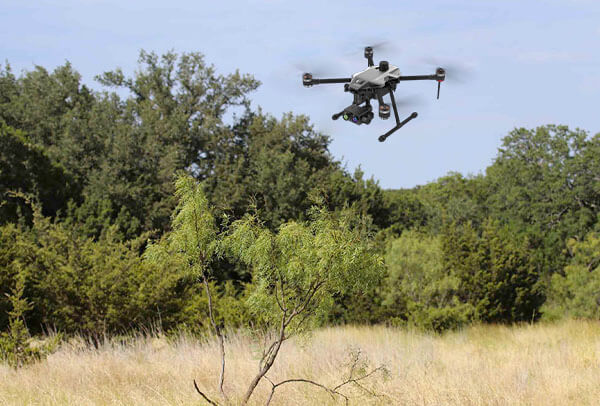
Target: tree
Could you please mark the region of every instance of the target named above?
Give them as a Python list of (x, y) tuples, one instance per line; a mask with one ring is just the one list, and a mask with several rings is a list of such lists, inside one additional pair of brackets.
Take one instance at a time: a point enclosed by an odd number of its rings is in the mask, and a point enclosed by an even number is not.
[[(81, 77), (67, 61), (64, 65), (57, 67), (53, 72), (49, 72), (44, 68), (36, 65), (33, 71), (24, 73), (21, 77), (16, 78), (8, 65), (0, 73), (0, 86), (2, 93), (0, 100), (0, 120), (12, 127), (24, 131), (30, 138), (34, 144), (48, 148), (49, 157), (55, 162), (67, 157), (66, 152), (58, 148), (69, 129), (72, 125), (77, 126), (86, 118), (95, 100), (92, 92), (86, 86), (81, 84)], [(86, 140), (91, 141), (95, 137), (90, 137)]]
[(200, 180), (214, 175), (214, 163), (212, 145), (228, 130), (222, 119), (226, 111), (233, 106), (248, 106), (247, 94), (258, 87), (259, 82), (249, 75), (242, 75), (238, 72), (225, 76), (216, 74), (214, 67), (206, 64), (201, 53), (182, 53), (167, 52), (161, 56), (141, 50), (139, 58), (139, 70), (130, 78), (119, 69), (97, 76), (97, 81), (108, 87), (126, 89), (131, 95), (122, 101), (114, 94), (105, 94), (100, 100), (106, 109), (114, 111), (119, 120), (113, 124), (104, 120), (106, 141), (103, 161), (98, 170), (89, 173), (89, 184), (84, 192), (86, 200), (76, 216), (82, 220), (92, 214), (100, 217), (102, 208), (113, 222), (117, 223), (129, 239), (143, 231), (156, 230), (163, 232), (169, 227), (169, 216), (175, 204), (173, 197), (173, 174), (178, 170), (187, 170), (196, 174)]
[(264, 229), (255, 217), (250, 216), (233, 224), (230, 233), (224, 242), (234, 254), (253, 268), (254, 290), (250, 298), (251, 308), (256, 315), (263, 315), (263, 322), (269, 327), (276, 327), (278, 331), (270, 346), (264, 351), (259, 364), (259, 372), (252, 381), (243, 399), (245, 405), (258, 384), (264, 378), (274, 363), (284, 341), (303, 330), (331, 305), (331, 295), (365, 289), (375, 282), (381, 273), (382, 262), (368, 243), (364, 230), (356, 221), (355, 214), (348, 212), (336, 216), (322, 209), (315, 209), (311, 214), (311, 221), (306, 224), (291, 222), (282, 225), (277, 233)]
[(210, 175), (212, 169), (210, 165), (212, 150), (208, 147), (224, 128), (222, 118), (226, 111), (233, 106), (249, 106), (247, 95), (261, 84), (250, 75), (242, 75), (237, 71), (226, 76), (217, 75), (215, 67), (205, 63), (203, 55), (197, 52), (185, 53), (178, 55), (172, 51), (159, 56), (155, 53), (142, 50), (138, 58), (139, 69), (133, 77), (128, 77), (119, 69), (97, 76), (97, 80), (104, 86), (127, 89), (131, 94), (123, 107), (125, 115), (137, 120), (140, 124), (138, 129), (146, 142), (152, 142), (156, 148), (167, 148), (173, 151), (162, 151), (176, 154), (183, 168), (195, 167), (201, 180)]
[(398, 238), (389, 243), (385, 258), (388, 270), (382, 294), (384, 299), (383, 305), (392, 323), (397, 324), (407, 324), (435, 331), (440, 331), (461, 326), (473, 320), (475, 316), (475, 307), (470, 303), (460, 301), (458, 295), (461, 281), (457, 275), (444, 268), (441, 236), (432, 236), (413, 230), (405, 232)]
[(75, 196), (74, 183), (61, 166), (51, 162), (42, 148), (32, 143), (24, 133), (0, 122), (0, 197), (3, 201), (0, 205), (0, 224), (8, 222), (17, 222), (19, 214), (31, 214), (28, 206), (22, 204), (22, 200), (12, 195), (16, 192), (36, 196), (43, 207), (45, 216), (55, 216), (59, 210), (66, 211), (68, 201)]
[(249, 105), (247, 94), (260, 85), (253, 77), (236, 72), (227, 76), (216, 74), (214, 67), (206, 64), (201, 54), (168, 52), (161, 56), (151, 52), (140, 51), (139, 70), (130, 78), (119, 69), (97, 76), (100, 83), (108, 87), (130, 91), (124, 99), (115, 92), (93, 92), (81, 83), (81, 77), (68, 62), (50, 72), (40, 66), (16, 79), (8, 65), (0, 71), (0, 120), (27, 135), (29, 142), (42, 151), (53, 165), (64, 169), (65, 174), (73, 180), (70, 189), (73, 201), (69, 215), (74, 221), (87, 224), (83, 232), (97, 238), (105, 227), (116, 224), (125, 238), (133, 238), (143, 232), (151, 230), (165, 231), (169, 223), (169, 215), (175, 204), (173, 197), (173, 175), (176, 170), (186, 169), (194, 172), (202, 179), (213, 175), (214, 161), (211, 157), (211, 144), (229, 128), (223, 122), (223, 115), (232, 107)]
[(451, 172), (441, 178), (422, 186), (418, 186), (414, 189), (414, 193), (422, 204), (426, 220), (426, 228), (436, 234), (440, 232), (444, 223), (455, 222), (462, 224), (470, 222), (477, 228), (486, 218), (486, 201), (489, 191), (485, 178), (481, 175), (466, 177), (459, 173)]
[(275, 230), (286, 221), (307, 219), (313, 195), (324, 197), (324, 204), (333, 211), (350, 205), (363, 215), (370, 215), (377, 229), (389, 226), (387, 206), (381, 189), (374, 179), (365, 179), (362, 171), (358, 169), (351, 175), (331, 155), (328, 149), (330, 138), (314, 130), (307, 117), (286, 112), (280, 120), (259, 111), (248, 112), (233, 125), (230, 131), (223, 132), (210, 146), (213, 172), (205, 181), (207, 196), (218, 211), (227, 213), (232, 219), (238, 219), (252, 209), (257, 209), (259, 218), (271, 229)]
[(387, 220), (390, 230), (387, 232), (395, 237), (401, 235), (402, 231), (417, 228), (421, 228), (427, 225), (430, 219), (429, 214), (422, 199), (419, 195), (419, 189), (413, 189), (387, 190), (384, 193), (386, 203), (389, 208), (389, 213)]
[(490, 192), (487, 204), (490, 216), (515, 225), (515, 229), (528, 236), (538, 263), (548, 276), (564, 267), (567, 258), (562, 253), (565, 248), (565, 242), (572, 237), (582, 238), (597, 220), (599, 209), (598, 171), (600, 167), (599, 136), (589, 139), (587, 132), (578, 129), (572, 130), (565, 126), (546, 125), (532, 130), (522, 128), (514, 130), (506, 137), (493, 164), (485, 170)]
[(474, 308), (478, 319), (488, 322), (506, 322), (529, 321), (540, 316), (539, 308), (544, 301), (539, 268), (532, 259), (531, 252), (527, 239), (519, 236), (514, 230), (496, 220), (488, 219), (484, 224), (480, 235), (469, 223), (462, 225), (454, 223), (445, 225), (441, 236), (444, 267), (445, 271), (458, 278), (459, 284), (456, 294), (460, 302), (471, 304)]
[(311, 204), (309, 196), (311, 191), (324, 183), (329, 176), (338, 167), (327, 150), (329, 138), (314, 131), (307, 117), (286, 114), (279, 120), (269, 115), (263, 114), (260, 110), (256, 113), (249, 113), (234, 126), (230, 133), (226, 133), (210, 148), (213, 168), (211, 175), (205, 178), (206, 191), (212, 203), (220, 212), (225, 212), (234, 219), (239, 219), (253, 207), (258, 209), (260, 217), (273, 231), (285, 221), (304, 218)]
[(158, 243), (149, 245), (144, 256), (152, 263), (162, 264), (166, 261), (174, 260), (182, 265), (183, 271), (197, 277), (204, 286), (208, 302), (208, 309), (210, 322), (219, 341), (222, 363), (219, 378), (219, 389), (223, 397), (227, 402), (227, 397), (223, 388), (225, 376), (225, 355), (224, 340), (221, 325), (217, 322), (212, 301), (213, 295), (209, 281), (212, 275), (210, 265), (218, 253), (219, 246), (217, 226), (207, 200), (201, 188), (192, 177), (185, 175), (180, 175), (175, 184), (176, 195), (179, 200), (172, 217), (173, 218), (172, 231)]
[[(252, 76), (236, 72), (226, 75), (218, 74), (214, 66), (207, 64), (202, 54), (167, 52), (161, 55), (141, 50), (137, 70), (130, 76), (118, 68), (95, 77), (107, 90), (96, 93), (81, 83), (81, 77), (68, 62), (52, 71), (39, 67), (16, 78), (8, 65), (0, 70), (0, 119), (27, 137), (28, 142), (69, 179), (69, 210), (61, 195), (42, 200), (44, 213), (53, 215), (60, 202), (61, 217), (82, 225), (79, 229), (86, 236), (98, 237), (108, 226), (117, 225), (120, 238), (131, 239), (146, 231), (166, 232), (170, 224), (169, 216), (174, 206), (173, 174), (179, 170), (186, 170), (204, 183), (209, 200), (217, 209), (236, 219), (240, 218), (253, 206), (258, 208), (262, 220), (274, 231), (284, 221), (305, 219), (311, 204), (310, 194), (321, 193), (328, 197), (328, 207), (335, 209), (352, 204), (372, 216), (377, 227), (386, 228), (386, 209), (379, 186), (372, 179), (364, 181), (358, 171), (354, 177), (341, 168), (328, 151), (329, 137), (315, 131), (307, 118), (289, 113), (278, 119), (262, 112), (250, 110), (248, 95), (260, 85)], [(224, 122), (225, 113), (241, 109), (243, 114), (230, 124)]]
[[(309, 328), (320, 313), (326, 312), (332, 294), (360, 289), (375, 282), (380, 274), (382, 263), (369, 243), (365, 230), (355, 216), (349, 213), (334, 215), (322, 209), (311, 210), (311, 221), (307, 223), (289, 222), (282, 225), (277, 232), (270, 231), (255, 215), (249, 215), (232, 223), (227, 234), (219, 232), (210, 206), (200, 186), (190, 176), (182, 175), (177, 179), (176, 190), (179, 203), (173, 215), (172, 231), (158, 243), (152, 244), (146, 254), (147, 259), (159, 263), (167, 258), (178, 258), (187, 271), (196, 275), (204, 286), (208, 302), (208, 311), (213, 329), (218, 339), (222, 359), (219, 376), (219, 390), (224, 401), (229, 402), (224, 389), (225, 371), (225, 353), (222, 320), (214, 311), (212, 300), (213, 294), (210, 279), (215, 276), (211, 264), (219, 253), (226, 254), (250, 266), (253, 278), (248, 303), (251, 313), (265, 331), (276, 331), (270, 345), (264, 348), (257, 374), (250, 383), (241, 403), (246, 404), (260, 381), (266, 378), (281, 349), (283, 342)], [(217, 404), (197, 387), (199, 393), (211, 404)]]
[(544, 317), (550, 319), (565, 317), (578, 318), (584, 318), (596, 320), (600, 320), (600, 232), (591, 232), (581, 241), (570, 239), (567, 244), (568, 249), (572, 257), (562, 273), (557, 273), (552, 276), (551, 282), (548, 292), (548, 299), (543, 308)]
[(324, 197), (324, 202), (331, 211), (339, 210), (345, 207), (350, 207), (363, 217), (370, 217), (373, 225), (373, 231), (382, 230), (394, 224), (391, 204), (386, 198), (384, 192), (374, 178), (365, 179), (363, 172), (359, 166), (352, 174), (341, 168), (331, 173), (331, 174), (320, 190)]

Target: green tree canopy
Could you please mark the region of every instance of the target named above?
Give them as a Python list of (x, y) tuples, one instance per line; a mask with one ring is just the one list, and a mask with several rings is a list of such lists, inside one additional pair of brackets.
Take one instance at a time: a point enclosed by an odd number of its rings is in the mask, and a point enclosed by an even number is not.
[(43, 148), (32, 143), (22, 131), (14, 129), (0, 122), (0, 203), (0, 224), (7, 222), (17, 222), (19, 214), (31, 213), (28, 205), (24, 204), (22, 199), (10, 194), (16, 192), (33, 196), (39, 200), (44, 209), (44, 215), (53, 216), (60, 210), (66, 211), (68, 200), (76, 195), (74, 182), (65, 172), (64, 168), (58, 164), (52, 162), (45, 152)]
[(562, 268), (565, 258), (562, 254), (567, 239), (573, 237), (582, 238), (597, 220), (600, 198), (598, 191), (598, 169), (600, 169), (600, 140), (598, 136), (590, 139), (586, 131), (572, 130), (565, 126), (548, 125), (531, 130), (522, 128), (512, 131), (503, 141), (503, 145), (494, 163), (486, 171), (486, 177), (492, 191), (487, 202), (490, 211), (490, 215), (507, 223), (516, 223), (516, 228), (527, 234), (536, 249), (537, 256), (546, 273), (550, 274)]

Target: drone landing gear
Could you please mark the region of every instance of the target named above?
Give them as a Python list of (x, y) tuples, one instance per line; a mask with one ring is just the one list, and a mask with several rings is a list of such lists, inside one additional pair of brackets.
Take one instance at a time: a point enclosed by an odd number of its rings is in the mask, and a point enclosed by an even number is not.
[[(400, 121), (397, 109), (393, 92), (391, 88), (389, 88), (389, 92), (392, 103), (392, 105), (396, 122), (396, 126), (390, 130), (386, 133), (380, 136), (378, 139), (380, 142), (384, 142), (390, 135), (418, 116), (417, 112), (413, 112), (411, 115), (401, 122)], [(382, 101), (380, 98), (380, 103)]]
[(392, 129), (383, 135), (382, 135), (377, 139), (381, 142), (384, 142), (391, 134), (399, 129), (407, 123), (418, 116), (417, 112), (413, 112), (411, 115), (401, 122), (400, 122)]

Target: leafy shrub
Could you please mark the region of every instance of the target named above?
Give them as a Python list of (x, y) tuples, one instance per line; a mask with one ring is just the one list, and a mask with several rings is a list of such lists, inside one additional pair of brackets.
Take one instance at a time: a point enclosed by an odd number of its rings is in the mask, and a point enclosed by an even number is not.
[(539, 316), (539, 308), (544, 300), (539, 270), (533, 260), (527, 240), (520, 237), (516, 232), (494, 220), (486, 220), (480, 235), (469, 223), (463, 225), (447, 224), (442, 231), (442, 247), (444, 267), (447, 272), (456, 276), (460, 282), (456, 294), (460, 303), (470, 303), (475, 309), (477, 318), (486, 322), (507, 322), (530, 321)]
[(467, 322), (473, 318), (474, 310), (470, 304), (459, 302), (457, 294), (460, 287), (460, 279), (455, 275), (444, 268), (441, 237), (431, 236), (415, 231), (406, 231), (401, 236), (390, 243), (386, 255), (386, 261), (388, 273), (383, 294), (384, 300), (383, 304), (393, 324), (409, 324), (428, 329), (439, 331), (457, 327)]
[(543, 308), (544, 318), (553, 319), (564, 317), (584, 318), (600, 320), (600, 233), (590, 232), (582, 242), (571, 238), (566, 244), (573, 256), (570, 262), (564, 269), (564, 274), (553, 274), (548, 293), (548, 299)]
[[(7, 225), (0, 228), (0, 277), (2, 293), (7, 294), (22, 277), (24, 283), (24, 295), (32, 306), (26, 310), (28, 320), (33, 332), (41, 332), (44, 326), (68, 333), (79, 333), (96, 335), (127, 330), (160, 322), (163, 328), (168, 329), (185, 322), (196, 322), (196, 318), (184, 320), (189, 315), (182, 311), (198, 292), (193, 279), (179, 272), (176, 267), (162, 268), (143, 261), (139, 254), (144, 244), (144, 237), (125, 243), (117, 240), (115, 227), (109, 229), (97, 240), (81, 236), (76, 231), (60, 223), (54, 223), (42, 216), (39, 210), (34, 210), (33, 226), (29, 228)], [(0, 304), (3, 315), (9, 310), (9, 303), (4, 299)], [(1, 320), (0, 329), (5, 330), (9, 324), (5, 315)]]
[(37, 345), (33, 345), (32, 341), (23, 316), (25, 312), (31, 308), (31, 304), (26, 301), (23, 297), (24, 287), (24, 279), (21, 277), (16, 280), (16, 285), (11, 294), (7, 295), (10, 301), (12, 309), (9, 312), (9, 326), (8, 331), (0, 333), (0, 360), (5, 362), (14, 368), (18, 368), (42, 359), (55, 349), (62, 336), (56, 335), (46, 342)]

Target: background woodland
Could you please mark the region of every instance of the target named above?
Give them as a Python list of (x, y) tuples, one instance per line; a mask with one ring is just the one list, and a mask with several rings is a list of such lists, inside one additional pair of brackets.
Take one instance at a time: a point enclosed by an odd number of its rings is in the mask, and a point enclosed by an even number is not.
[[(69, 62), (51, 71), (39, 66), (16, 75), (6, 63), (0, 70), (0, 328), (5, 338), (24, 329), (35, 335), (52, 331), (98, 337), (157, 327), (166, 332), (185, 330), (200, 334), (211, 329), (204, 286), (176, 260), (149, 260), (148, 242), (168, 239), (173, 230), (172, 215), (178, 203), (174, 179), (185, 174), (197, 181), (212, 208), (216, 233), (226, 232), (232, 224), (250, 214), (267, 230), (277, 233), (294, 223), (308, 223), (315, 208), (345, 219), (370, 240), (371, 248), (384, 260), (379, 273), (360, 289), (336, 291), (316, 322), (320, 325), (353, 324), (408, 325), (439, 332), (476, 322), (491, 323), (532, 322), (541, 319), (577, 318), (600, 319), (600, 135), (556, 125), (508, 131), (491, 165), (478, 175), (451, 173), (425, 185), (403, 190), (382, 190), (375, 179), (366, 179), (360, 169), (351, 172), (328, 152), (330, 137), (315, 131), (307, 117), (290, 113), (278, 119), (250, 105), (250, 95), (261, 84), (249, 74), (219, 75), (200, 53), (163, 54), (141, 51), (137, 71), (130, 78), (119, 69), (96, 76), (104, 91), (91, 90)], [(257, 279), (248, 264), (226, 255), (216, 255), (208, 265), (218, 323), (235, 328), (258, 325), (262, 316), (251, 310), (250, 292)]]

